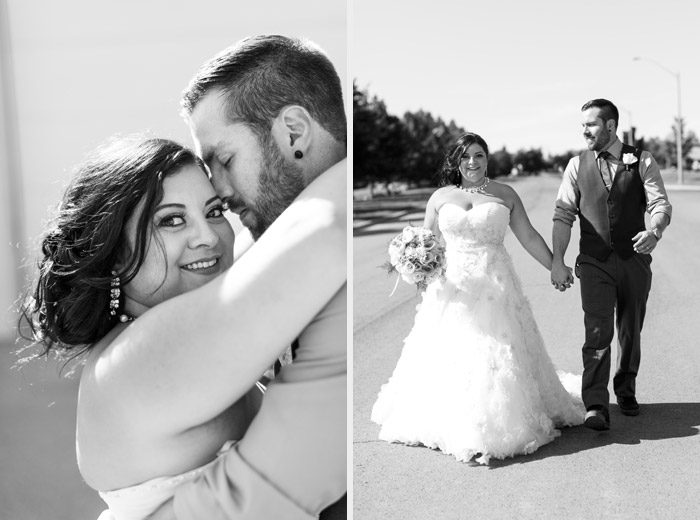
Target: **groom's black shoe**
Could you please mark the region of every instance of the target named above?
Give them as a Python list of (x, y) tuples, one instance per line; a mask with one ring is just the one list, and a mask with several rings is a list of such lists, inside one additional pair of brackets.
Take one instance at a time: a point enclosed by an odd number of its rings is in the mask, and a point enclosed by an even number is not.
[(640, 407), (635, 397), (633, 396), (631, 397), (618, 397), (617, 400), (618, 406), (622, 414), (628, 416), (634, 416), (638, 415), (640, 411)]
[(610, 429), (610, 424), (607, 410), (600, 408), (596, 408), (594, 409), (590, 409), (585, 415), (584, 422), (584, 426), (596, 431), (605, 431)]

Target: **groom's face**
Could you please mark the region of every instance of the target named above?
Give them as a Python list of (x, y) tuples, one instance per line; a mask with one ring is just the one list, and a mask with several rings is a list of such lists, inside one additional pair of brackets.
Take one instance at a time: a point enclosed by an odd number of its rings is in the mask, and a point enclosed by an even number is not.
[(212, 183), (217, 193), (233, 212), (238, 214), (242, 224), (250, 230), (254, 239), (259, 238), (263, 233), (306, 186), (300, 167), (285, 158), (280, 151), (278, 144), (271, 135), (259, 136), (242, 122), (231, 122), (227, 116), (224, 99), (215, 91), (203, 97), (193, 111), (190, 119), (191, 129), (197, 151), (210, 169)]
[(586, 141), (589, 150), (598, 151), (602, 151), (610, 141), (613, 135), (609, 130), (601, 115), (601, 108), (593, 107), (583, 111), (582, 124), (583, 136)]

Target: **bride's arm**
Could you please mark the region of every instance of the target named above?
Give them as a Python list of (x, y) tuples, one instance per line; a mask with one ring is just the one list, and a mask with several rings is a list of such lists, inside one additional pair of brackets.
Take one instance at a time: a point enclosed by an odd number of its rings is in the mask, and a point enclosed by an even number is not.
[(250, 232), (247, 228), (243, 228), (241, 231), (236, 234), (236, 238), (234, 246), (234, 261), (238, 261), (242, 255), (246, 253), (254, 243), (254, 240)]
[(423, 227), (430, 229), (436, 238), (440, 241), (442, 241), (442, 235), (439, 229), (437, 219), (438, 212), (436, 191), (431, 196), (426, 206)]
[(510, 223), (510, 227), (517, 239), (528, 253), (549, 271), (552, 267), (552, 252), (539, 232), (535, 229), (531, 223), (521, 200), (513, 188), (509, 189), (508, 198), (512, 204)]
[(130, 325), (101, 356), (94, 374), (99, 393), (113, 394), (112, 400), (125, 408), (132, 420), (144, 420), (144, 427), (163, 432), (184, 431), (217, 416), (245, 393), (269, 365), (315, 316), (346, 280), (346, 205), (346, 161), (342, 161), (314, 181), (269, 228), (252, 248), (223, 275), (202, 287), (167, 301), (151, 309)]

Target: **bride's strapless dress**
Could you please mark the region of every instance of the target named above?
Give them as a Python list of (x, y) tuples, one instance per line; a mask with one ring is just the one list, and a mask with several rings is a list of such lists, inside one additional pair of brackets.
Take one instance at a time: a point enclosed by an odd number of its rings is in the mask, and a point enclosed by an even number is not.
[(112, 491), (100, 492), (100, 497), (107, 503), (109, 510), (104, 511), (97, 520), (142, 520), (148, 517), (167, 501), (174, 497), (177, 488), (182, 485), (195, 479), (215, 463), (217, 459), (234, 446), (236, 441), (227, 441), (217, 454), (217, 458), (202, 466), (178, 475), (157, 478), (132, 486)]
[(510, 219), (510, 210), (498, 202), (486, 202), (468, 210), (448, 202), (439, 209), (438, 224), (446, 243), (446, 279), (431, 283), (423, 294), (411, 333), (406, 337), (400, 359), (389, 381), (383, 385), (372, 411), (372, 420), (382, 426), (378, 438), (388, 441), (437, 448), (461, 461), (475, 460), (486, 465), (491, 457), (501, 459), (519, 454), (531, 453), (560, 435), (559, 427), (582, 424), (585, 410), (580, 399), (580, 376), (558, 374), (545, 348), (531, 309), (503, 243)]

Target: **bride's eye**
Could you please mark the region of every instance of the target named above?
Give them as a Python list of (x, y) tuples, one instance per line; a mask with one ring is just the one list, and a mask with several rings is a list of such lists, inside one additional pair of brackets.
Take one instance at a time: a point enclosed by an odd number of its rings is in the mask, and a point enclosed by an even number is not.
[(184, 215), (180, 214), (171, 214), (166, 216), (165, 216), (157, 221), (156, 225), (158, 228), (167, 227), (174, 227), (182, 225), (185, 223)]
[(222, 205), (218, 205), (210, 209), (207, 214), (207, 218), (214, 219), (219, 219), (224, 218), (224, 212), (226, 208), (223, 204)]

